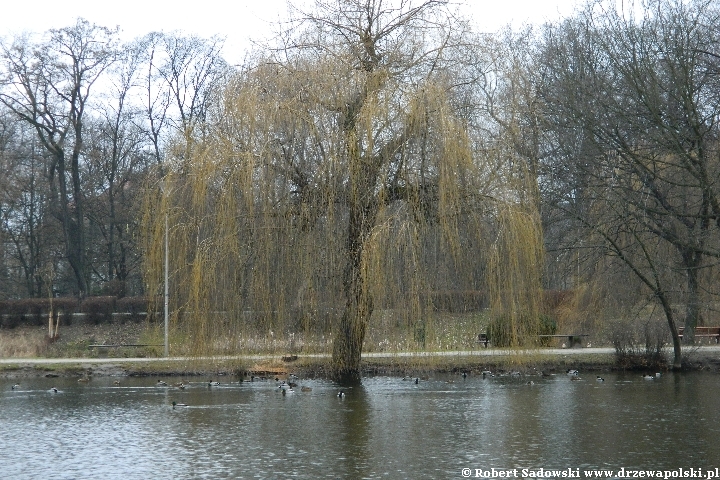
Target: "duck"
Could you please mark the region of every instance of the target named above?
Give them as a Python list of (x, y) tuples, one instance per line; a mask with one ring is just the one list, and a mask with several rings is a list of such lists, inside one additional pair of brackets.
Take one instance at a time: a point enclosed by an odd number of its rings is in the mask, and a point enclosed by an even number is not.
[(573, 381), (577, 381), (581, 380), (581, 377), (574, 375), (570, 377), (570, 380)]
[(284, 381), (283, 381), (278, 385), (278, 389), (280, 390), (291, 389), (292, 387), (291, 385)]
[(49, 389), (49, 392), (52, 393), (58, 393), (58, 389), (55, 387), (53, 387)]
[(175, 401), (173, 401), (172, 404), (172, 408), (175, 409), (177, 407), (186, 407), (189, 405), (182, 403), (178, 403)]
[(655, 375), (656, 378), (660, 378), (662, 374), (659, 372), (658, 371)]
[(525, 384), (530, 386), (535, 385), (535, 382), (531, 380), (532, 381), (525, 382), (527, 383)]
[(118, 380), (116, 380), (112, 383), (117, 386), (121, 385), (120, 384), (120, 381)]
[(301, 392), (311, 392), (312, 390), (312, 388), (307, 386), (302, 386), (301, 388)]
[(414, 384), (417, 384), (415, 385), (419, 384), (419, 378), (415, 378), (414, 380)]
[(467, 378), (467, 372), (463, 372), (462, 374), (462, 378), (465, 379)]
[(344, 391), (340, 390), (337, 395), (338, 398), (344, 398), (346, 394), (345, 393)]
[(597, 376), (596, 379), (597, 382), (604, 382), (605, 380), (605, 379), (599, 376)]
[(84, 377), (80, 377), (78, 380), (79, 383), (86, 383), (90, 381), (90, 378), (87, 376), (82, 376)]
[(18, 389), (20, 388), (20, 384), (19, 384), (15, 383), (17, 384), (12, 385), (11, 389), (14, 390)]
[(483, 372), (482, 370), (482, 376), (484, 377), (488, 376), (493, 377), (495, 376), (492, 372), (488, 370), (484, 370)]
[(567, 375), (575, 376), (579, 375), (579, 371), (575, 369), (569, 369), (566, 371)]
[(161, 387), (163, 387), (168, 386), (167, 382), (160, 380), (158, 380), (156, 386)]
[(220, 383), (216, 381), (210, 381), (212, 382), (208, 382), (208, 387), (219, 386), (220, 386)]
[(287, 388), (289, 389), (282, 389), (282, 395), (284, 396), (286, 395), (295, 393), (293, 389), (291, 388)]
[(656, 377), (652, 375), (646, 374), (647, 375), (643, 375), (643, 379), (648, 380), (654, 380)]
[(173, 383), (173, 387), (175, 387), (181, 389), (185, 389), (186, 387), (186, 385), (182, 382), (174, 384)]

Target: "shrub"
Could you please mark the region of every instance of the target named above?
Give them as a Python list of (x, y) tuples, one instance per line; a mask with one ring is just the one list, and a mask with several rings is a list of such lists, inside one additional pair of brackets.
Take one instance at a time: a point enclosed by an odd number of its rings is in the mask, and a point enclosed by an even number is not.
[(615, 349), (617, 365), (621, 368), (643, 370), (664, 368), (667, 363), (667, 357), (663, 351), (669, 339), (669, 333), (666, 326), (661, 320), (652, 319), (638, 322), (622, 321), (616, 321), (610, 325), (610, 339)]
[[(502, 347), (506, 347), (511, 345), (513, 335), (511, 321), (507, 315), (500, 315), (491, 320), (486, 333), (490, 342), (495, 346)], [(526, 332), (517, 332), (521, 343), (531, 343), (535, 342), (534, 335), (554, 335), (557, 330), (557, 323), (551, 316), (544, 314), (539, 314), (537, 322), (537, 329), (535, 332), (528, 320), (521, 318), (519, 324), (529, 326)], [(550, 339), (541, 339), (541, 344), (547, 345)]]
[[(538, 335), (555, 335), (557, 331), (557, 323), (554, 318), (548, 315), (544, 314), (539, 314), (539, 326)], [(548, 346), (552, 339), (550, 338), (540, 338), (540, 344), (544, 346)]]
[(149, 301), (147, 297), (123, 297), (125, 298), (118, 299), (116, 303), (116, 313), (129, 314), (128, 316), (130, 321), (138, 322), (144, 320), (147, 314)]
[[(72, 314), (78, 310), (79, 300), (75, 297), (59, 297), (53, 299), (52, 304), (54, 311), (54, 315), (58, 318), (61, 325), (70, 325), (72, 322)], [(45, 313), (45, 318), (49, 310), (49, 300), (47, 303), (47, 310)], [(44, 321), (47, 322), (47, 317)]]
[(110, 322), (112, 313), (115, 311), (116, 297), (110, 296), (105, 296), (103, 297), (88, 297), (84, 299), (80, 305), (81, 311), (87, 315), (87, 320), (89, 323), (98, 324), (104, 322)]
[(53, 308), (57, 311), (61, 311), (66, 314), (73, 313), (77, 311), (79, 304), (79, 300), (75, 297), (59, 297), (53, 299)]
[[(47, 324), (50, 307), (50, 299), (46, 298), (25, 298), (27, 299), (7, 300), (0, 302), (1, 325), (6, 328), (12, 328), (22, 325), (39, 326)], [(77, 309), (78, 302), (76, 298), (72, 297), (61, 297), (52, 299), (52, 304), (55, 314), (62, 312), (64, 316), (60, 321), (67, 324), (69, 315)]]
[(0, 303), (0, 325), (4, 328), (13, 328), (17, 326), (19, 322), (19, 317), (15, 314), (14, 309), (14, 301), (10, 300), (2, 300)]
[(49, 310), (49, 299), (26, 298), (28, 299), (17, 300), (17, 307), (16, 311), (21, 317), (21, 321), (23, 324), (36, 326), (45, 325), (47, 321), (47, 314)]

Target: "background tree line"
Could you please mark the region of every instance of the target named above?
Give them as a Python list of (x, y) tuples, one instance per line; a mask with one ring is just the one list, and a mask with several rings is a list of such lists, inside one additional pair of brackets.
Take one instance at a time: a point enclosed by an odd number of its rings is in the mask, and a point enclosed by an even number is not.
[(720, 163), (718, 137), (720, 94), (718, 87), (718, 2), (705, 1), (681, 2), (654, 1), (643, 3), (640, 11), (621, 12), (602, 3), (590, 4), (577, 17), (544, 30), (538, 68), (542, 82), (539, 96), (544, 108), (545, 129), (554, 146), (550, 162), (545, 162), (546, 200), (556, 225), (561, 227), (564, 238), (557, 238), (557, 251), (584, 250), (576, 255), (591, 277), (602, 275), (608, 263), (642, 284), (639, 293), (647, 296), (662, 308), (673, 340), (676, 366), (680, 357), (680, 341), (676, 327), (679, 321), (686, 325), (684, 340), (692, 344), (695, 326), (703, 323), (701, 307), (717, 301), (717, 264), (720, 252)]
[(1, 288), (4, 297), (46, 297), (53, 294), (83, 296), (100, 293), (137, 295), (144, 293), (139, 245), (140, 207), (149, 176), (158, 175), (169, 149), (203, 120), (213, 87), (228, 71), (220, 53), (222, 40), (190, 37), (177, 33), (153, 33), (126, 44), (118, 41), (118, 32), (79, 19), (75, 25), (39, 34), (28, 34), (2, 41), (2, 70), (0, 74), (0, 160), (4, 172), (0, 205), (2, 245)]
[[(257, 49), (242, 66), (230, 68), (221, 58), (222, 41), (158, 33), (121, 45), (115, 32), (84, 22), (40, 36), (4, 40), (0, 122), (0, 158), (8, 174), (1, 180), (2, 292), (6, 297), (43, 296), (51, 288), (64, 295), (124, 289), (128, 293), (159, 293), (165, 212), (171, 226), (173, 312), (193, 312), (192, 333), (211, 339), (231, 324), (242, 330), (252, 315), (267, 329), (291, 323), (335, 325), (337, 369), (352, 373), (371, 316), (391, 309), (401, 324), (425, 322), (435, 291), (483, 292), (484, 300), (460, 308), (490, 307), (508, 321), (511, 343), (522, 343), (536, 331), (543, 289), (572, 290), (586, 310), (573, 313), (576, 325), (619, 315), (644, 302), (661, 308), (680, 362), (679, 322), (687, 327), (684, 341), (693, 342), (693, 327), (717, 316), (717, 262), (720, 251), (720, 166), (718, 142), (720, 52), (718, 2), (710, 0), (649, 0), (624, 9), (609, 1), (592, 1), (563, 22), (515, 31), (479, 34), (444, 1), (391, 2), (337, 0), (297, 14), (297, 23), (271, 47)], [(225, 321), (198, 312), (228, 312)]]

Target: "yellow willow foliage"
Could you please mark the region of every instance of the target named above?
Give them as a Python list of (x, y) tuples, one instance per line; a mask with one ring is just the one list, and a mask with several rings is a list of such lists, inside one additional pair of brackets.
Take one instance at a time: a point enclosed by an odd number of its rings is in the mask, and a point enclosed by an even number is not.
[[(443, 348), (447, 343), (433, 326), (438, 293), (489, 291), (503, 297), (492, 305), (510, 313), (517, 336), (532, 330), (519, 319), (538, 309), (540, 237), (535, 214), (489, 203), (487, 161), (473, 152), (466, 128), (453, 112), (443, 86), (427, 81), (413, 88), (383, 72), (341, 71), (336, 57), (323, 62), (297, 60), (293, 65), (260, 64), (229, 82), (214, 121), (203, 129), (205, 135), (192, 146), (190, 158), (175, 163), (146, 201), (146, 271), (149, 291), (156, 294), (155, 312), (162, 310), (164, 220), (168, 215), (170, 254), (170, 294), (175, 354), (303, 351), (328, 351), (347, 303), (343, 282), (348, 269), (350, 198), (364, 205), (368, 228), (361, 238), (361, 289), (351, 334), (376, 349)], [(476, 312), (484, 306), (476, 302), (458, 308)], [(354, 100), (359, 108), (350, 119), (348, 109)], [(467, 338), (476, 338), (477, 331), (467, 331)], [(497, 231), (495, 244), (488, 234)], [(504, 188), (493, 183), (493, 192)]]
[[(391, 212), (385, 209), (381, 213), (377, 224), (367, 242), (363, 264), (364, 283), (375, 304), (377, 310), (391, 316), (394, 321), (406, 326), (411, 326), (422, 319), (428, 305), (422, 304), (423, 295), (430, 287), (427, 281), (427, 274), (421, 258), (422, 250), (419, 225), (413, 221), (409, 213), (404, 207), (398, 205), (398, 210)], [(386, 334), (390, 334), (391, 328), (387, 328)]]
[(498, 229), (497, 237), (493, 247), (490, 262), (492, 313), (497, 321), (491, 335), (497, 345), (521, 346), (535, 343), (539, 332), (539, 323), (542, 293), (541, 281), (543, 260), (542, 237), (539, 217), (534, 209), (508, 203), (500, 205), (497, 215)]

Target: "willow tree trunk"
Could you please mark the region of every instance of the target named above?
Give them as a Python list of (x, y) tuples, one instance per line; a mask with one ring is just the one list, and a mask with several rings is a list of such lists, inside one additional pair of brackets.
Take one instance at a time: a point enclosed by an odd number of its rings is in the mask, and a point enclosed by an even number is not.
[(360, 381), (360, 367), (362, 348), (370, 317), (372, 313), (372, 301), (366, 290), (360, 264), (361, 251), (353, 254), (353, 259), (346, 269), (344, 287), (346, 296), (346, 303), (342, 314), (333, 345), (332, 364), (333, 376), (342, 383)]
[(354, 382), (360, 380), (360, 365), (363, 342), (373, 310), (372, 298), (366, 286), (363, 258), (364, 247), (374, 225), (378, 210), (378, 202), (375, 192), (379, 169), (378, 159), (371, 156), (367, 157), (359, 153), (353, 132), (349, 132), (348, 153), (350, 164), (349, 220), (346, 253), (347, 262), (344, 270), (343, 287), (346, 301), (344, 309), (333, 345), (332, 365), (333, 375), (340, 381)]

